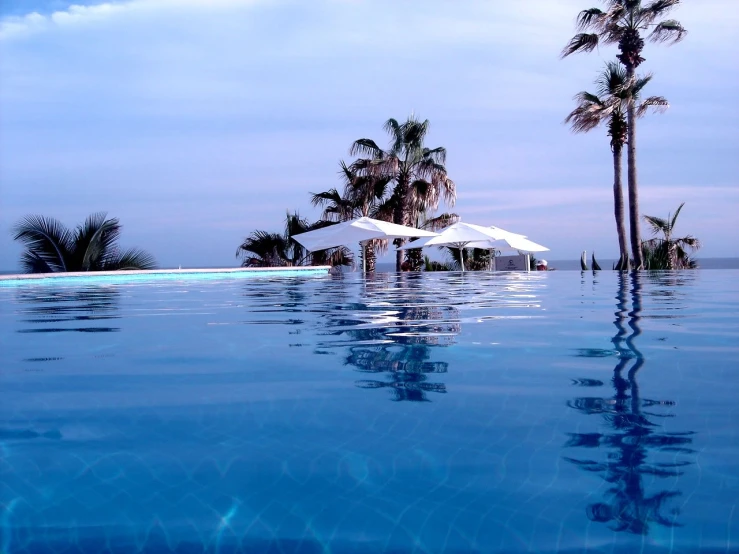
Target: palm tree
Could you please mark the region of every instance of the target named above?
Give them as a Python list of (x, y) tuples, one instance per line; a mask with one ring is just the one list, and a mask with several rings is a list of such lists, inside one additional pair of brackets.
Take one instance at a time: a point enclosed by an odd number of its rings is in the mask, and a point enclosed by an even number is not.
[[(562, 58), (577, 52), (591, 52), (602, 42), (606, 44), (617, 44), (620, 52), (618, 59), (625, 65), (628, 82), (634, 82), (636, 69), (645, 60), (641, 55), (644, 47), (643, 32), (651, 31), (648, 38), (654, 42), (680, 42), (688, 32), (678, 21), (670, 19), (662, 19), (666, 14), (680, 4), (680, 0), (652, 0), (647, 3), (637, 0), (602, 0), (606, 6), (606, 11), (595, 8), (584, 10), (578, 15), (577, 24), (580, 33), (573, 37), (562, 52)], [(643, 268), (640, 233), (636, 157), (636, 111), (635, 98), (627, 98), (628, 183), (631, 245), (636, 270)]]
[[(384, 130), (390, 135), (391, 143), (388, 150), (383, 150), (371, 139), (363, 138), (354, 142), (350, 150), (351, 155), (368, 156), (363, 163), (365, 173), (390, 178), (394, 185), (391, 197), (388, 201), (393, 207), (393, 220), (394, 224), (407, 225), (417, 220), (420, 213), (430, 213), (438, 208), (439, 200), (443, 197), (446, 203), (451, 206), (456, 202), (456, 187), (453, 181), (448, 177), (445, 165), (446, 159), (446, 150), (442, 147), (430, 149), (425, 146), (425, 140), (429, 127), (429, 120), (421, 121), (411, 115), (403, 124), (392, 118), (384, 124)], [(396, 255), (396, 270), (400, 271), (403, 253), (399, 250)]]
[(293, 239), (294, 235), (327, 226), (333, 223), (326, 221), (320, 221), (312, 224), (295, 212), (288, 212), (285, 221), (285, 229), (283, 234), (260, 230), (252, 232), (237, 249), (236, 256), (242, 258), (242, 267), (280, 267), (314, 265), (352, 265), (353, 261), (351, 252), (344, 247), (332, 248), (324, 251), (308, 253), (301, 244)]
[[(391, 178), (386, 176), (379, 175), (371, 171), (365, 171), (370, 161), (361, 159), (348, 166), (344, 161), (340, 162), (340, 175), (344, 183), (344, 189), (342, 195), (334, 188), (318, 193), (312, 193), (311, 204), (323, 207), (322, 220), (333, 222), (347, 221), (359, 217), (370, 217), (388, 221), (392, 219), (392, 209), (387, 194), (388, 188)], [(367, 243), (364, 250), (367, 259), (365, 266), (368, 272), (375, 272), (377, 252), (381, 253), (388, 243), (383, 240), (374, 240)]]
[[(608, 62), (596, 81), (598, 88), (596, 94), (584, 91), (574, 96), (579, 105), (565, 118), (565, 123), (569, 123), (575, 133), (588, 132), (607, 120), (614, 167), (614, 213), (616, 222), (620, 254), (616, 269), (624, 271), (629, 269), (629, 260), (624, 219), (624, 207), (622, 187), (622, 149), (627, 140), (627, 124), (625, 112), (631, 97), (638, 99), (642, 90), (651, 79), (651, 75), (639, 77), (630, 85), (625, 68), (617, 62)], [(636, 111), (637, 117), (645, 115), (649, 108), (662, 111), (668, 107), (668, 101), (662, 97), (652, 96), (641, 102)]]
[(121, 251), (118, 242), (122, 226), (117, 218), (107, 219), (107, 214), (103, 212), (90, 214), (84, 223), (71, 230), (56, 219), (37, 215), (28, 215), (13, 227), (14, 239), (19, 241), (26, 247), (21, 256), (21, 265), (27, 273), (84, 272), (91, 271), (144, 270), (156, 268), (156, 262), (153, 256), (145, 251), (133, 248)]
[(242, 267), (276, 267), (288, 265), (288, 243), (283, 234), (260, 230), (256, 230), (249, 235), (237, 249), (236, 256), (242, 258)]
[(663, 239), (655, 238), (645, 242), (645, 249), (649, 253), (650, 263), (648, 269), (682, 269), (696, 267), (695, 261), (691, 260), (687, 252), (698, 250), (701, 245), (698, 239), (689, 235), (679, 238), (674, 238), (674, 231), (677, 219), (685, 203), (681, 203), (673, 215), (668, 214), (667, 219), (646, 215), (644, 217), (645, 221), (650, 225), (655, 236), (662, 233)]

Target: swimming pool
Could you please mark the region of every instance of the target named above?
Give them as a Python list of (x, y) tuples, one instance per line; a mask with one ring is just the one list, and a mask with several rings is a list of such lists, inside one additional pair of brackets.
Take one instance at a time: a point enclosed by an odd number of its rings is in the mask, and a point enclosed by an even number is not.
[(482, 273), (379, 274), (366, 280), (357, 275), (184, 282), (26, 286), (0, 289), (0, 551), (5, 552), (680, 552), (737, 552), (739, 541), (739, 271), (618, 275), (612, 272), (589, 273), (559, 272), (497, 275)]

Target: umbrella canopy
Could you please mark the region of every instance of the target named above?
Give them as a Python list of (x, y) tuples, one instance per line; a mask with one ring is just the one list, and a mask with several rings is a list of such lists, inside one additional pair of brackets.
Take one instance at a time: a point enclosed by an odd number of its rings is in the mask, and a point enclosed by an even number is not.
[(550, 251), (547, 247), (536, 243), (522, 236), (513, 236), (505, 238), (491, 241), (472, 242), (468, 244), (468, 248), (493, 249), (511, 248), (523, 252), (539, 252)]
[(463, 248), (498, 249), (506, 247), (528, 252), (540, 252), (550, 250), (545, 247), (527, 239), (525, 235), (510, 232), (494, 226), (488, 227), (459, 222), (442, 230), (437, 236), (414, 241), (398, 248), (405, 249), (422, 248), (428, 246), (451, 246), (460, 249), (460, 262), (463, 272), (464, 268), (462, 253)]
[(495, 227), (487, 227), (466, 223), (458, 222), (440, 231), (438, 235), (425, 239), (420, 239), (399, 247), (398, 250), (420, 248), (428, 246), (452, 246), (458, 248), (465, 248), (474, 243), (517, 238), (523, 239), (526, 237)]
[(451, 246), (459, 249), (461, 270), (464, 272), (464, 266), (462, 250), (468, 247), (472, 243), (488, 243), (491, 241), (520, 239), (525, 240), (524, 236), (515, 234), (496, 227), (485, 227), (468, 223), (458, 222), (442, 230), (437, 236), (412, 242), (398, 248), (398, 250), (405, 249), (423, 248), (429, 246)]
[(295, 235), (291, 237), (312, 252), (349, 244), (356, 242), (362, 243), (374, 239), (386, 239), (420, 237), (435, 237), (437, 233), (399, 225), (366, 217), (362, 217), (357, 219), (328, 226), (323, 228)]

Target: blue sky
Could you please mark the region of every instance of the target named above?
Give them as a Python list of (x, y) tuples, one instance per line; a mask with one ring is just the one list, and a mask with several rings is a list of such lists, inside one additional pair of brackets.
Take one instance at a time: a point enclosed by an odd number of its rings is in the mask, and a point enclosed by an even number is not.
[[(413, 112), (432, 121), (428, 145), (447, 147), (449, 174), (459, 187), (456, 211), (467, 222), (498, 225), (551, 247), (550, 259), (577, 258), (584, 248), (606, 258), (618, 253), (612, 214), (611, 157), (605, 130), (573, 136), (561, 122), (573, 106), (572, 95), (591, 86), (601, 65), (615, 55), (613, 47), (560, 61), (557, 54), (574, 32), (574, 15), (591, 3), (585, 0), (507, 2), (486, 0), (403, 2), (389, 0), (138, 0), (70, 6), (59, 0), (4, 1), (0, 14), (0, 269), (16, 269), (19, 250), (9, 235), (12, 225), (26, 213), (46, 214), (73, 226), (92, 211), (106, 211), (123, 221), (123, 245), (147, 248), (166, 266), (235, 265), (234, 251), (244, 236), (254, 229), (281, 230), (285, 211), (295, 209), (313, 220), (319, 213), (310, 206), (308, 193), (338, 186), (338, 164), (355, 138), (370, 137), (384, 143), (382, 124), (389, 117), (402, 118)], [(704, 241), (703, 257), (739, 256), (739, 182), (739, 77), (737, 73), (739, 10), (735, 0), (687, 0), (674, 14), (691, 32), (683, 43), (669, 47), (648, 44), (643, 69), (656, 73), (648, 94), (664, 95), (672, 102), (668, 112), (639, 122), (639, 162), (642, 212), (661, 216), (686, 201), (679, 227)]]

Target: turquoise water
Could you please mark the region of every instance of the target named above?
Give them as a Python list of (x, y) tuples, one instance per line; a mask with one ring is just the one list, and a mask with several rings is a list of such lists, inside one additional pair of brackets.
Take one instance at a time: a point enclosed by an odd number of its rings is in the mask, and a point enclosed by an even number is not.
[(356, 275), (186, 282), (35, 286), (0, 288), (0, 552), (83, 552), (630, 552), (739, 552), (739, 271), (723, 270), (627, 276), (566, 272), (496, 275), (482, 273), (382, 274), (367, 281)]
[(75, 285), (123, 285), (146, 282), (187, 281), (218, 281), (238, 279), (260, 279), (268, 275), (272, 278), (307, 276), (322, 277), (328, 272), (326, 267), (317, 267), (313, 269), (306, 266), (299, 269), (270, 269), (228, 270), (224, 271), (212, 270), (184, 270), (180, 272), (173, 270), (161, 271), (153, 270), (138, 272), (116, 272), (101, 274), (90, 273), (66, 275), (61, 272), (48, 277), (20, 278), (0, 278), (0, 288), (7, 288), (46, 285), (60, 286)]

